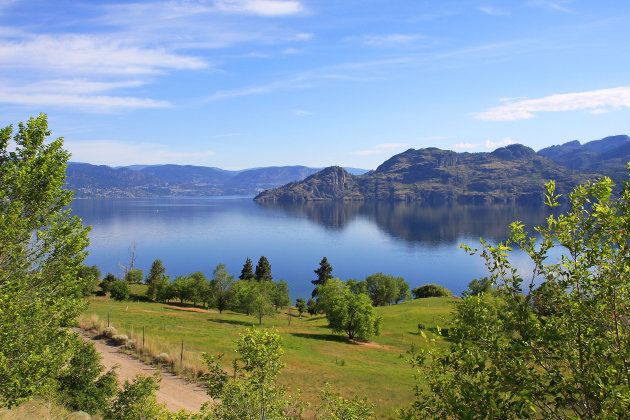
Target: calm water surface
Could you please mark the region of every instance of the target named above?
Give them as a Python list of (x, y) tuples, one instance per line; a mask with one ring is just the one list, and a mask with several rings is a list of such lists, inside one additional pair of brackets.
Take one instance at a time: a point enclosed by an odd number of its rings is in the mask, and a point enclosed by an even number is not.
[[(457, 246), (462, 242), (477, 247), (479, 238), (497, 241), (505, 239), (508, 223), (519, 219), (529, 226), (541, 224), (549, 211), (542, 207), (502, 206), (454, 206), (432, 207), (402, 203), (314, 203), (299, 205), (260, 205), (248, 198), (76, 199), (72, 205), (74, 213), (81, 217), (86, 225), (92, 225), (90, 252), (85, 264), (98, 265), (103, 273), (123, 274), (121, 266), (129, 263), (129, 247), (136, 243), (136, 267), (147, 273), (154, 259), (161, 259), (172, 277), (201, 270), (209, 279), (217, 264), (225, 264), (229, 272), (237, 277), (247, 256), (255, 263), (261, 255), (266, 255), (272, 266), (274, 280), (285, 279), (289, 285), (292, 298), (310, 296), (315, 269), (323, 256), (327, 256), (335, 277), (362, 279), (377, 272), (403, 277), (414, 287), (428, 283), (438, 283), (458, 294), (465, 290), (470, 279), (488, 275), (481, 258), (468, 255)], [(513, 260), (527, 269), (527, 259), (517, 251)]]

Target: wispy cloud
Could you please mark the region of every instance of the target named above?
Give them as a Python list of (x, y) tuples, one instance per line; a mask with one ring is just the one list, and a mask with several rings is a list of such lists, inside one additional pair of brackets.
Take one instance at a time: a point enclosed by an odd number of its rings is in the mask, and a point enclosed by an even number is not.
[(190, 152), (172, 151), (161, 145), (147, 143), (135, 144), (114, 140), (75, 141), (67, 140), (63, 144), (72, 154), (71, 161), (120, 166), (142, 163), (143, 164), (208, 164), (208, 158), (215, 154), (211, 151), (198, 151)]
[(488, 5), (479, 7), (479, 10), (484, 13), (491, 16), (508, 16), (510, 13), (507, 11), (493, 7), (494, 6), (486, 6)]
[(394, 33), (392, 34), (377, 35), (371, 34), (367, 34), (360, 37), (359, 38), (363, 43), (369, 46), (381, 48), (404, 47), (414, 46), (418, 45), (419, 41), (425, 41), (429, 38), (419, 34), (404, 34)]
[(531, 0), (530, 4), (541, 7), (569, 14), (573, 14), (576, 12), (567, 6), (569, 4), (574, 0)]
[(372, 146), (369, 149), (351, 152), (351, 154), (356, 155), (362, 156), (383, 154), (386, 150), (397, 149), (403, 148), (409, 145), (406, 143), (395, 143), (384, 143)]
[(300, 116), (309, 116), (314, 114), (312, 112), (300, 109), (297, 109), (293, 111), (295, 115)]
[(263, 0), (220, 0), (215, 3), (217, 9), (225, 12), (236, 13), (244, 13), (265, 16), (284, 16), (296, 14), (305, 11), (305, 7), (298, 1)]
[(108, 112), (115, 109), (146, 108), (162, 108), (172, 106), (168, 101), (158, 100), (128, 96), (115, 96), (104, 94), (106, 91), (140, 86), (144, 83), (137, 81), (109, 82), (97, 82), (86, 80), (70, 79), (66, 80), (58, 79), (19, 85), (0, 81), (0, 103), (28, 106), (67, 107), (79, 109), (90, 112)]
[(461, 142), (456, 144), (453, 147), (456, 149), (475, 149), (480, 147), (482, 145), (478, 143), (476, 143)]
[(486, 140), (485, 143), (485, 147), (488, 149), (494, 149), (512, 144), (516, 144), (514, 143), (516, 142), (509, 137), (505, 137), (504, 139), (498, 141)]
[(209, 66), (202, 58), (181, 55), (159, 49), (127, 45), (119, 41), (99, 36), (69, 34), (63, 35), (47, 35), (39, 35), (16, 41), (7, 41), (0, 43), (0, 67), (5, 69), (26, 68), (34, 71), (42, 68), (47, 72), (79, 74), (122, 75), (155, 74), (167, 69), (199, 69)]
[(486, 121), (509, 121), (535, 118), (535, 113), (542, 112), (552, 112), (581, 110), (594, 111), (601, 114), (605, 110), (617, 109), (626, 107), (630, 107), (630, 87), (618, 87), (616, 88), (604, 89), (584, 92), (563, 94), (556, 94), (542, 98), (521, 100), (492, 108), (484, 112), (474, 114), (474, 118)]

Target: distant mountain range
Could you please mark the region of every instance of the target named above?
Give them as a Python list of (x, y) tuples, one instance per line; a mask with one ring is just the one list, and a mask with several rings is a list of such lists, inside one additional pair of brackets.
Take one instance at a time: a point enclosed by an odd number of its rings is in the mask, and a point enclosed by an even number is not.
[(310, 201), (416, 201), (428, 203), (499, 203), (504, 202), (541, 203), (544, 196), (544, 182), (555, 179), (558, 193), (569, 193), (574, 186), (599, 177), (604, 173), (618, 182), (626, 177), (626, 165), (630, 158), (630, 137), (623, 135), (610, 137), (581, 145), (576, 141), (544, 149), (537, 154), (533, 149), (516, 144), (501, 148), (489, 153), (461, 153), (433, 148), (415, 150), (411, 149), (390, 158), (373, 171), (357, 176), (339, 167), (330, 167), (309, 176), (303, 180), (263, 192), (256, 197), (256, 201), (266, 203), (300, 203)]
[[(75, 198), (100, 197), (128, 197), (211, 196), (240, 195), (253, 196), (264, 190), (277, 187), (290, 182), (301, 180), (321, 169), (302, 166), (265, 167), (234, 171), (224, 170), (219, 168), (187, 165), (134, 165), (115, 168), (103, 165), (95, 165), (84, 163), (70, 162), (67, 168), (66, 187), (75, 191)], [(361, 174), (367, 172), (367, 170), (348, 168), (352, 173)]]

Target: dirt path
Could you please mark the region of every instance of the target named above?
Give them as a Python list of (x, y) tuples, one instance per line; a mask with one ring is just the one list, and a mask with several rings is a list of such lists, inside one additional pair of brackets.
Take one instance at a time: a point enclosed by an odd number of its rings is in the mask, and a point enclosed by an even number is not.
[[(204, 389), (170, 373), (162, 371), (161, 378), (160, 388), (156, 394), (158, 402), (165, 403), (168, 410), (174, 412), (183, 408), (189, 411), (199, 411), (201, 404), (212, 400), (206, 393)], [(117, 351), (117, 347), (106, 344), (103, 340), (87, 336), (82, 330), (82, 335), (86, 341), (92, 342), (97, 350), (103, 358), (101, 363), (108, 369), (118, 364), (117, 372), (120, 380), (122, 383), (126, 379), (130, 380), (137, 374), (151, 376), (157, 371), (155, 367), (144, 364), (137, 359), (129, 355)]]

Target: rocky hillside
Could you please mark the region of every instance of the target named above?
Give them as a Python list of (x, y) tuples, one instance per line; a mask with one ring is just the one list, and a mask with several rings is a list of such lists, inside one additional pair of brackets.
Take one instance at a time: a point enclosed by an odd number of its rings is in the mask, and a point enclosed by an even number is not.
[(433, 148), (415, 150), (410, 149), (387, 160), (375, 170), (360, 176), (354, 176), (338, 167), (327, 168), (301, 181), (263, 192), (254, 199), (259, 202), (300, 202), (325, 200), (366, 201), (370, 200), (415, 201), (430, 203), (454, 203), (542, 202), (545, 182), (554, 178), (559, 192), (569, 192), (574, 185), (596, 178), (599, 174), (581, 172), (562, 166), (522, 145), (511, 145), (488, 153), (461, 153)]

